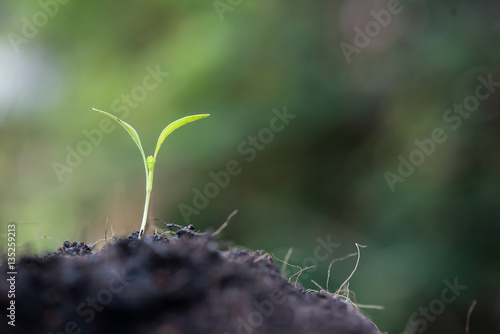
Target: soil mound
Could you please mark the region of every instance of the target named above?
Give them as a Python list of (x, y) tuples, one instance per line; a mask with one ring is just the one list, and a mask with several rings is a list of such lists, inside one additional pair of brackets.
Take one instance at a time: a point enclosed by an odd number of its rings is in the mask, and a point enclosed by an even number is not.
[[(326, 293), (307, 292), (299, 285), (295, 286), (282, 277), (270, 258), (257, 252), (233, 251), (219, 251), (216, 242), (209, 236), (197, 236), (186, 230), (180, 230), (175, 238), (169, 239), (154, 235), (137, 239), (137, 231), (126, 239), (118, 239), (94, 255), (85, 244), (65, 242), (58, 251), (43, 257), (28, 257), (21, 259), (17, 266), (16, 289), (16, 327), (8, 326), (5, 318), (0, 323), (0, 333), (66, 333), (75, 334), (79, 333), (226, 334), (281, 334), (327, 334), (365, 334), (380, 333), (376, 326), (349, 304)], [(6, 276), (7, 268), (3, 264), (0, 276), (0, 306), (4, 311), (8, 306)]]

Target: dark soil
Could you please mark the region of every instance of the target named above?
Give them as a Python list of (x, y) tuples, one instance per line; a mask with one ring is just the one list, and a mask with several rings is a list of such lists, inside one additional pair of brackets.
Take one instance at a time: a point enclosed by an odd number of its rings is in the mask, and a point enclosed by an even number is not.
[[(306, 292), (300, 285), (295, 286), (282, 277), (270, 258), (257, 252), (233, 251), (220, 251), (212, 237), (195, 235), (187, 229), (181, 229), (173, 240), (154, 235), (137, 239), (137, 231), (126, 239), (119, 239), (103, 247), (96, 255), (85, 244), (65, 242), (57, 252), (42, 257), (27, 257), (18, 262), (16, 284), (16, 328), (8, 326), (5, 317), (0, 322), (0, 333), (75, 333), (207, 334), (298, 333), (345, 334), (380, 333), (376, 326), (362, 315), (350, 304), (327, 293)], [(0, 274), (0, 306), (4, 311), (8, 306), (6, 276), (7, 268), (3, 264)]]

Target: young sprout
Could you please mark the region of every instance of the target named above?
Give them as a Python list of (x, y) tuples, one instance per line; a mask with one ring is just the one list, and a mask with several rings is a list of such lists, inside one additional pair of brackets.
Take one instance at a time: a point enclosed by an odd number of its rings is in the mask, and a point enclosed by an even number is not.
[(175, 130), (182, 126), (197, 120), (210, 116), (209, 114), (203, 114), (187, 116), (179, 119), (169, 124), (161, 133), (158, 139), (154, 155), (146, 158), (138, 133), (132, 126), (113, 115), (104, 111), (93, 108), (92, 109), (116, 121), (127, 131), (140, 150), (144, 162), (146, 177), (146, 194), (144, 211), (141, 226), (139, 233), (139, 240), (144, 232), (147, 220), (151, 192), (152, 190), (154, 170), (157, 155), (160, 148), (165, 139)]

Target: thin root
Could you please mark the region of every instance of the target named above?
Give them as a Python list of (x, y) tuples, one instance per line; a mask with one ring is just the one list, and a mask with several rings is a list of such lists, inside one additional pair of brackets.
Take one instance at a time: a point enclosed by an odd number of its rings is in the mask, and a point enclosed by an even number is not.
[(109, 216), (107, 216), (105, 227), (104, 236), (104, 240), (107, 241), (107, 229), (109, 221)]
[(326, 291), (323, 287), (313, 280), (310, 281), (317, 286), (320, 290), (318, 291)]
[(345, 260), (353, 256), (357, 255), (357, 253), (351, 253), (341, 258), (335, 259), (331, 261), (329, 266), (328, 269), (327, 279), (326, 286), (326, 290), (329, 291), (329, 283), (331, 272), (332, 266), (334, 262), (337, 262)]
[(298, 271), (300, 272), (295, 273), (294, 275), (290, 276), (289, 280), (296, 275), (297, 275), (294, 285), (296, 286), (300, 277), (303, 272), (309, 269), (314, 268), (314, 266), (310, 266), (308, 267), (302, 268)]
[(300, 269), (299, 270), (299, 271), (292, 275), (288, 278), (289, 282), (290, 282), (293, 277), (298, 276), (296, 277), (294, 285), (298, 284), (297, 283), (299, 278), (303, 271), (313, 268), (315, 266), (305, 267), (307, 268), (302, 268), (299, 266), (288, 263), (288, 261), (285, 261), (278, 258), (273, 254), (271, 255), (277, 260), (289, 266)]
[(238, 212), (238, 211), (236, 208), (227, 218), (225, 222), (213, 233), (212, 232), (212, 236), (215, 236), (221, 233), (228, 225), (230, 221)]
[(468, 311), (466, 321), (466, 326), (465, 330), (466, 334), (469, 334), (469, 326), (470, 322), (471, 314), (473, 311), (477, 303), (477, 300), (474, 300), (471, 305)]
[(292, 254), (293, 250), (293, 248), (289, 248), (287, 252), (283, 261), (283, 264), (281, 270), (281, 275), (284, 276), (286, 272), (286, 267), (287, 269), (288, 262)]
[(355, 244), (357, 248), (357, 253), (358, 255), (357, 260), (355, 266), (353, 270), (347, 279), (346, 279), (335, 293), (337, 295), (339, 292), (344, 286), (351, 278), (357, 269), (359, 263), (360, 257), (360, 247), (365, 248), (366, 246), (361, 245), (357, 243), (355, 243)]
[(385, 308), (385, 307), (381, 305), (376, 305), (360, 304), (354, 304), (359, 308), (371, 309), (384, 310)]

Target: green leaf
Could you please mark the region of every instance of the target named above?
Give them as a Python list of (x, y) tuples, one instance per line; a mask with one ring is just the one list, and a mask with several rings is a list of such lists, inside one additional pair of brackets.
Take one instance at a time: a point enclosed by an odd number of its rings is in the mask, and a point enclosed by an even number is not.
[(193, 115), (184, 117), (173, 122), (168, 125), (161, 133), (158, 140), (155, 151), (154, 157), (154, 161), (156, 161), (156, 157), (159, 150), (165, 139), (175, 130), (181, 127), (182, 126), (197, 120), (200, 119), (210, 116), (210, 114), (200, 114), (198, 115)]
[(146, 174), (146, 180), (148, 177), (148, 169), (145, 155), (139, 136), (137, 132), (132, 126), (115, 116), (111, 114), (101, 110), (95, 108), (91, 108), (94, 110), (114, 120), (118, 123), (127, 131), (134, 141), (138, 147), (141, 153), (144, 162)]

